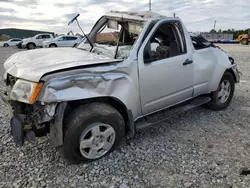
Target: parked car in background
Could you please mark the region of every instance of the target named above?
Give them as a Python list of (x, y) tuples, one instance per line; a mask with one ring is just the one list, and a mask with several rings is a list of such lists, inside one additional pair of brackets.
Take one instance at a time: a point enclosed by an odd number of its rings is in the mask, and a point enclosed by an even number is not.
[(16, 46), (16, 44), (21, 42), (23, 40), (19, 38), (14, 38), (12, 39), (11, 39), (7, 41), (3, 44), (3, 47)]
[(51, 40), (47, 40), (43, 42), (43, 46), (44, 48), (57, 47), (73, 47), (77, 45), (81, 40), (81, 37), (69, 35), (63, 35), (65, 36), (60, 36), (55, 38)]
[(55, 37), (51, 34), (37, 34), (39, 35), (35, 35), (34, 37), (23, 39), (22, 48), (33, 49), (37, 48), (38, 47), (42, 47), (42, 43), (46, 40), (52, 39)]

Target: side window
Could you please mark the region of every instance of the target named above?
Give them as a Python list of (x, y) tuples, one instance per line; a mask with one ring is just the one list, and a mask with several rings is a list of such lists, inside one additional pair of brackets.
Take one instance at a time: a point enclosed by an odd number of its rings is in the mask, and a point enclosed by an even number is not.
[(152, 35), (146, 46), (144, 50), (144, 62), (150, 62), (164, 59), (180, 55), (186, 53), (186, 48), (185, 39), (181, 26), (178, 22), (168, 22), (166, 23), (162, 23), (156, 30)]
[(74, 37), (67, 37), (67, 40), (72, 40), (70, 41), (75, 40), (78, 38)]
[(46, 39), (50, 38), (50, 35), (42, 35), (42, 38), (45, 39)]
[(40, 35), (35, 38), (37, 39), (42, 39), (42, 35)]

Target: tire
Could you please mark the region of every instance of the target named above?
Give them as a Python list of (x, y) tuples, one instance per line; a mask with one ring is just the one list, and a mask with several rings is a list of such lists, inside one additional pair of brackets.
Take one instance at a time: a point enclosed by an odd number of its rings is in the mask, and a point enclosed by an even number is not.
[(37, 46), (33, 43), (28, 43), (27, 46), (28, 51), (29, 50), (37, 48), (35, 47)]
[(49, 46), (50, 48), (54, 48), (58, 46), (55, 44), (50, 44)]
[(10, 46), (6, 43), (4, 43), (3, 47), (8, 47)]
[[(205, 106), (208, 108), (212, 110), (219, 111), (224, 109), (228, 107), (231, 101), (234, 94), (235, 86), (235, 81), (233, 76), (230, 72), (226, 72), (223, 76), (221, 80), (217, 90), (216, 91), (211, 93), (211, 101)], [(228, 89), (222, 89), (226, 85), (229, 84), (230, 90), (228, 93)], [(222, 93), (226, 93), (224, 94), (220, 94), (220, 92)], [(225, 98), (222, 97), (225, 96)]]
[(241, 44), (244, 45), (248, 45), (249, 43), (248, 39), (246, 38), (245, 38), (241, 40)]
[[(72, 112), (67, 118), (64, 128), (64, 142), (62, 148), (59, 149), (65, 160), (73, 164), (78, 164), (82, 162), (90, 162), (99, 159), (103, 157), (112, 151), (120, 142), (124, 136), (125, 132), (125, 125), (124, 120), (120, 113), (115, 109), (107, 104), (101, 103), (91, 103), (79, 107)], [(101, 124), (99, 131), (104, 134), (106, 130), (113, 130), (115, 133), (106, 138), (103, 138), (104, 141), (100, 141), (100, 145), (93, 145), (96, 137), (94, 135), (92, 131)], [(85, 149), (80, 150), (80, 142), (82, 139), (86, 141), (92, 140), (91, 143), (91, 147), (87, 147), (83, 144)], [(103, 154), (99, 156), (91, 157), (90, 151), (94, 151), (94, 150)], [(104, 143), (108, 143), (110, 149), (105, 150), (105, 149), (99, 147)], [(102, 125), (106, 125), (111, 127), (107, 128), (102, 126)], [(106, 128), (103, 130), (100, 128)], [(90, 157), (86, 157), (86, 155), (90, 156)]]

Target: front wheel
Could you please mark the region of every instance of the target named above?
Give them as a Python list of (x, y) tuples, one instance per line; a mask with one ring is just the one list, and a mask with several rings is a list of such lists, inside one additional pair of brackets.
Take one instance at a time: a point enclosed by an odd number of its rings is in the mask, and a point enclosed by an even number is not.
[(249, 43), (248, 39), (246, 38), (245, 38), (241, 40), (241, 44), (244, 45), (248, 45)]
[(8, 47), (10, 46), (6, 43), (2, 46), (4, 47)]
[(208, 108), (217, 111), (222, 110), (229, 106), (233, 96), (235, 88), (235, 82), (234, 78), (232, 74), (228, 72), (226, 72), (223, 76), (219, 85), (218, 89), (214, 92), (211, 93), (211, 100), (207, 105)]
[(71, 163), (76, 164), (83, 162), (88, 162), (93, 161), (99, 159), (107, 154), (113, 150), (119, 143), (123, 137), (125, 130), (125, 126), (123, 118), (119, 112), (115, 109), (107, 104), (101, 103), (91, 103), (80, 107), (73, 111), (67, 118), (67, 122), (65, 123), (64, 138), (64, 143), (61, 149), (64, 158)]
[(27, 45), (27, 49), (30, 50), (37, 48), (35, 47), (37, 46), (33, 43), (28, 43)]
[(50, 48), (54, 48), (58, 46), (55, 44), (50, 44), (49, 46)]

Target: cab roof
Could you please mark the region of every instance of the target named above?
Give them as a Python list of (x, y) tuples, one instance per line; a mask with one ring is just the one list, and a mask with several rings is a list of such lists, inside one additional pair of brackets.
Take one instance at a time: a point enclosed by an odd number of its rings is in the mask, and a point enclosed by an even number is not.
[(105, 14), (106, 17), (110, 17), (124, 19), (132, 20), (143, 21), (147, 21), (151, 19), (159, 18), (165, 18), (166, 16), (153, 12), (149, 11), (130, 12), (124, 11), (112, 11)]

